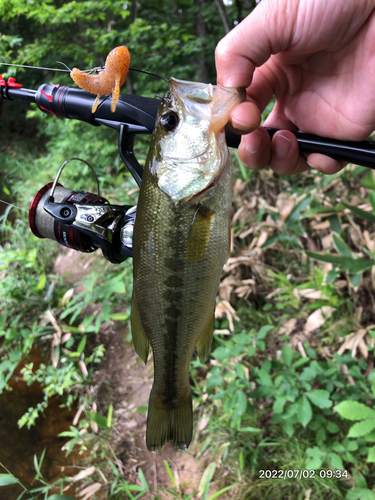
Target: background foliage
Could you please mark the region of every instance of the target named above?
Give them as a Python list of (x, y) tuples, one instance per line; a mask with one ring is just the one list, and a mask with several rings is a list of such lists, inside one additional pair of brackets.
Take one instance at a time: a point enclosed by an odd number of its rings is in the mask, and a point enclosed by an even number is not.
[[(198, 424), (198, 457), (210, 460), (201, 480), (201, 498), (208, 499), (211, 481), (218, 481), (217, 494), (249, 499), (265, 495), (276, 499), (345, 498), (349, 500), (375, 498), (375, 422), (373, 406), (375, 395), (375, 175), (370, 170), (352, 165), (333, 177), (310, 171), (296, 177), (281, 177), (268, 172), (248, 172), (233, 152), (235, 164), (232, 229), (234, 246), (220, 282), (215, 337), (210, 363), (193, 362), (191, 381)], [(150, 488), (141, 469), (133, 485), (104, 449), (113, 429), (113, 406), (111, 401), (99, 415), (90, 394), (95, 366), (101, 361), (105, 347), (97, 341), (99, 332), (115, 321), (128, 321), (131, 290), (131, 262), (116, 267), (98, 259), (97, 271), (84, 277), (85, 292), (80, 292), (54, 274), (53, 266), (58, 250), (53, 242), (36, 239), (28, 230), (25, 210), (36, 191), (53, 177), (64, 160), (72, 156), (84, 157), (96, 168), (104, 195), (114, 203), (136, 204), (135, 184), (123, 168), (117, 152), (117, 134), (113, 131), (50, 118), (31, 105), (0, 101), (2, 140), (0, 146), (0, 198), (18, 206), (3, 209), (0, 259), (0, 391), (7, 391), (22, 359), (22, 378), (28, 385), (38, 381), (43, 390), (43, 399), (24, 414), (18, 425), (31, 427), (55, 395), (61, 397), (62, 405), (83, 407), (83, 418), (62, 435), (67, 453), (93, 451), (81, 479), (96, 497), (95, 484), (103, 485), (108, 498), (147, 498)], [(0, 61), (49, 67), (62, 67), (57, 61), (82, 69), (102, 65), (109, 50), (124, 43), (130, 50), (133, 67), (190, 80), (215, 81), (214, 48), (219, 39), (255, 6), (250, 0), (223, 1), (193, 0), (130, 1), (0, 0)], [(35, 89), (48, 80), (71, 86), (69, 74), (0, 66), (3, 77), (14, 76), (26, 87)], [(36, 485), (32, 491), (21, 485), (20, 496), (63, 500), (64, 477), (51, 485), (42, 475), (43, 456), (35, 458)], [(142, 73), (129, 73), (125, 91), (147, 96), (165, 93), (165, 84)], [(66, 168), (64, 185), (92, 191), (93, 181), (87, 169)], [(176, 498), (194, 498), (182, 494), (168, 463), (164, 464), (173, 484), (168, 494)], [(142, 164), (147, 153), (148, 139), (139, 139), (135, 153)], [(0, 476), (0, 486), (20, 483), (6, 468)], [(41, 350), (45, 361), (36, 364), (29, 358), (35, 347)], [(301, 478), (291, 471), (311, 471)], [(110, 480), (105, 484), (100, 473)]]

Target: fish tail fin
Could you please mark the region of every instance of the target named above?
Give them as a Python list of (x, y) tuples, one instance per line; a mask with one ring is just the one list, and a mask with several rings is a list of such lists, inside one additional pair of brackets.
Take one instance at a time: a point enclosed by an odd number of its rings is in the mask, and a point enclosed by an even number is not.
[(183, 450), (187, 449), (192, 439), (193, 427), (192, 398), (190, 386), (185, 392), (185, 396), (180, 399), (179, 405), (166, 404), (159, 401), (153, 388), (150, 395), (147, 423), (146, 440), (146, 444), (149, 451), (156, 451), (169, 441), (172, 440), (179, 450)]

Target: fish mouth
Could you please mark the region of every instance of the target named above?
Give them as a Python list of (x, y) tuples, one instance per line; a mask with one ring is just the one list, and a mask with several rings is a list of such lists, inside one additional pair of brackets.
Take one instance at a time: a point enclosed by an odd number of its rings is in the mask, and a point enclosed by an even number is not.
[(189, 197), (184, 199), (183, 202), (184, 203), (189, 203), (197, 201), (199, 198), (210, 191), (217, 185), (218, 181), (219, 180), (213, 179), (205, 188), (197, 193), (194, 194)]
[(181, 200), (184, 205), (189, 204), (196, 203), (201, 197), (205, 195), (209, 192), (216, 187), (216, 186), (220, 181), (222, 177), (223, 173), (225, 169), (225, 165), (223, 165), (223, 166), (216, 175), (214, 175), (209, 183), (201, 190)]

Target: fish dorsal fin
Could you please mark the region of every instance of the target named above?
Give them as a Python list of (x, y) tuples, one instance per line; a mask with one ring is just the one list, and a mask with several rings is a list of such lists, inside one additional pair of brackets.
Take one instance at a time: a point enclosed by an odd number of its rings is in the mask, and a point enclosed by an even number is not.
[(201, 259), (207, 246), (209, 240), (213, 217), (215, 213), (206, 209), (202, 205), (198, 205), (194, 215), (194, 218), (190, 230), (187, 243), (186, 256), (188, 263), (194, 263)]
[(215, 304), (206, 327), (201, 336), (198, 340), (196, 345), (200, 361), (203, 363), (205, 361), (209, 354), (212, 342), (213, 337), (214, 323), (214, 318)]
[(131, 326), (133, 343), (135, 350), (140, 357), (146, 365), (149, 351), (149, 341), (147, 337), (141, 324), (137, 301), (135, 293), (133, 291), (131, 314)]

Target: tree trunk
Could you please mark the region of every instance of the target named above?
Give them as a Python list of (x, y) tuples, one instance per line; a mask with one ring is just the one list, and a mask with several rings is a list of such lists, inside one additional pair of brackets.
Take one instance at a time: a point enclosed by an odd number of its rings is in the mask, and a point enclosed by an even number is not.
[(227, 15), (225, 10), (225, 6), (224, 5), (223, 0), (215, 0), (215, 2), (216, 4), (222, 20), (225, 31), (227, 34), (230, 30), (230, 27)]
[(239, 24), (242, 20), (243, 19), (242, 14), (242, 0), (236, 0), (237, 14), (237, 20)]
[(199, 45), (200, 51), (196, 58), (195, 64), (196, 72), (196, 77), (198, 81), (204, 82), (208, 82), (208, 71), (206, 61), (204, 43), (207, 33), (205, 21), (201, 13), (201, 9), (200, 7), (204, 5), (204, 0), (195, 0), (195, 4), (198, 8), (197, 9), (197, 15), (195, 27), (195, 33), (197, 37), (200, 41)]

